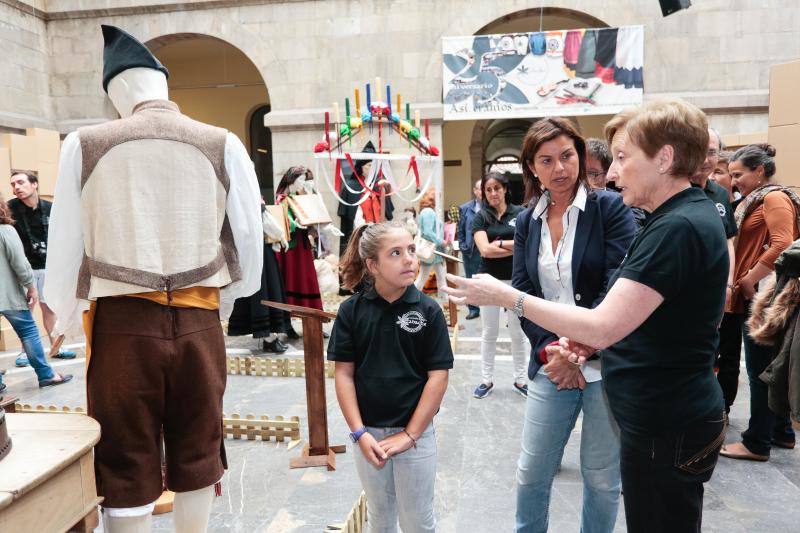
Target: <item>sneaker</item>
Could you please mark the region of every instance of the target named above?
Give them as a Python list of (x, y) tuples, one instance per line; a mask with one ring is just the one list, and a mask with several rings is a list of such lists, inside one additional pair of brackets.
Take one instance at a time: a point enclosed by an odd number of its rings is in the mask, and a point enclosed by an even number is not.
[(515, 382), (513, 385), (514, 390), (524, 397), (528, 397), (527, 396), (528, 391), (527, 384), (520, 384)]
[(29, 362), (27, 356), (24, 352), (21, 352), (15, 361), (15, 365), (18, 367), (25, 367), (29, 365)]
[(60, 350), (57, 354), (53, 355), (53, 358), (67, 360), (76, 358), (76, 353), (72, 351), (66, 350)]
[(474, 398), (482, 399), (489, 395), (493, 388), (493, 384), (488, 384), (482, 383), (474, 390), (473, 394)]

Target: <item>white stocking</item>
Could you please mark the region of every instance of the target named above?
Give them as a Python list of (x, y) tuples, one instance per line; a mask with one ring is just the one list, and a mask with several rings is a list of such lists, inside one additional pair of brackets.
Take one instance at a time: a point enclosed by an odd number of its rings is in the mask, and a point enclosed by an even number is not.
[(202, 533), (206, 532), (212, 505), (215, 496), (214, 485), (193, 491), (176, 493), (174, 500), (173, 509), (175, 528), (176, 533)]
[(153, 504), (140, 507), (119, 509), (117, 508), (104, 508), (103, 513), (103, 528), (106, 533), (151, 533), (151, 527)]

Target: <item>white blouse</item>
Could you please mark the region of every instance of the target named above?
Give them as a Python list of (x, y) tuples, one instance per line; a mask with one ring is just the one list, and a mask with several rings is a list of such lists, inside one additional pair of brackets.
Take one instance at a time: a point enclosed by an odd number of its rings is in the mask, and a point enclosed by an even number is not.
[[(550, 228), (548, 222), (548, 214), (550, 202), (550, 195), (547, 191), (540, 199), (535, 208), (532, 215), (534, 219), (542, 218), (541, 232), (538, 259), (538, 272), (544, 298), (549, 301), (572, 305), (576, 305), (572, 277), (572, 263), (574, 244), (579, 213), (585, 210), (587, 192), (585, 187), (580, 187), (572, 203), (565, 212), (562, 219), (563, 234), (557, 245), (555, 253), (552, 248)], [(601, 377), (599, 359), (586, 363), (582, 368), (586, 382), (600, 381)], [(545, 372), (542, 367), (539, 372)]]

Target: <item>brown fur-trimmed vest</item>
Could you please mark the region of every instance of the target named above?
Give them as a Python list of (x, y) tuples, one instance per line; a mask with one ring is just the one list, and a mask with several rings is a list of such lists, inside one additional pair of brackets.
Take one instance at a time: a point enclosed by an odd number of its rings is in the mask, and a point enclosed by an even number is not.
[(138, 104), (130, 117), (79, 129), (82, 155), (81, 188), (82, 216), (85, 255), (80, 269), (77, 297), (84, 299), (154, 291), (166, 291), (195, 286), (222, 287), (242, 277), (232, 234), (225, 212), (229, 182), (224, 163), (226, 131), (190, 119), (179, 112), (177, 105), (169, 101), (155, 100)]

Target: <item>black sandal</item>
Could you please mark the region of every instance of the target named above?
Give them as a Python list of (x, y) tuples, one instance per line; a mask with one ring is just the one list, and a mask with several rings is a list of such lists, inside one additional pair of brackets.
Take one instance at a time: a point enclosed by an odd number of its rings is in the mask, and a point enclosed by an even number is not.
[(53, 378), (40, 382), (39, 385), (40, 388), (59, 385), (69, 382), (73, 379), (73, 375), (69, 374), (64, 375), (58, 374), (61, 379), (57, 380)]

